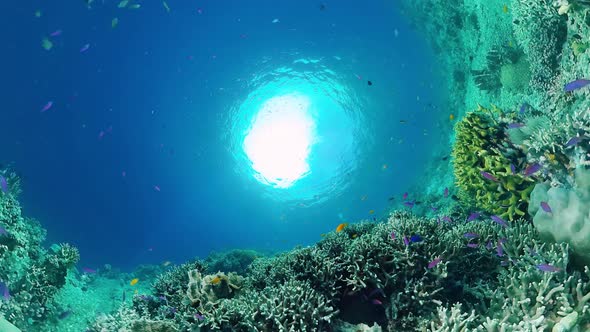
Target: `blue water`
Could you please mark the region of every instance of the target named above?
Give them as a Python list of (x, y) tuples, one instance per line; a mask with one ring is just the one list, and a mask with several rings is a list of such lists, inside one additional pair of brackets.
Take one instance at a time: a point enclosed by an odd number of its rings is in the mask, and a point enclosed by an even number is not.
[[(140, 263), (178, 262), (227, 248), (253, 248), (272, 252), (312, 243), (341, 223), (381, 217), (391, 203), (387, 199), (395, 194), (398, 205), (402, 193), (417, 180), (448, 126), (449, 111), (441, 110), (436, 90), (442, 82), (428, 47), (389, 1), (329, 1), (321, 11), (319, 1), (166, 1), (172, 10), (168, 13), (159, 1), (143, 1), (137, 10), (117, 8), (118, 1), (95, 1), (89, 10), (83, 1), (4, 1), (0, 7), (4, 29), (2, 59), (0, 162), (11, 165), (22, 175), (24, 215), (37, 218), (48, 231), (48, 243), (69, 242), (81, 249), (81, 266), (97, 267), (107, 263), (129, 270)], [(305, 176), (286, 188), (276, 188), (272, 179), (260, 180), (243, 149), (244, 138), (265, 101), (282, 96), (304, 96), (310, 105), (306, 109), (317, 139), (310, 145)], [(62, 35), (50, 38), (55, 45), (48, 52), (41, 47), (41, 39), (61, 28)], [(39, 112), (48, 101), (55, 102), (49, 111)], [(118, 17), (118, 27), (111, 29), (111, 19)], [(91, 48), (79, 53), (87, 42)]]

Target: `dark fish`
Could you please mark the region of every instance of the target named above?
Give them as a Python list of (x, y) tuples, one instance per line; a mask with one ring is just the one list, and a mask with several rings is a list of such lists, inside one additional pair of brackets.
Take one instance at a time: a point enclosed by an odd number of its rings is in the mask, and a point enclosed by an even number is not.
[(480, 174), (485, 178), (492, 181), (497, 182), (498, 182), (498, 179), (496, 177), (489, 173), (485, 171), (480, 171)]
[(553, 266), (554, 265), (544, 264), (540, 264), (535, 266), (540, 270), (544, 272), (556, 272), (561, 271), (561, 268)]
[(564, 92), (571, 92), (585, 87), (589, 85), (590, 85), (590, 80), (586, 79), (579, 79), (568, 83), (564, 85)]
[(568, 147), (570, 147), (576, 145), (581, 142), (582, 138), (578, 136), (577, 136), (575, 137), (574, 137), (569, 140), (568, 141), (565, 146)]
[(445, 156), (441, 159), (444, 161), (446, 161), (448, 158), (448, 156)]
[(535, 163), (526, 167), (526, 168), (523, 174), (525, 176), (530, 176), (539, 171), (542, 167), (539, 163)]
[(319, 7), (321, 11), (324, 11), (326, 9), (326, 5), (324, 4), (320, 4), (320, 6)]
[(122, 296), (122, 302), (125, 302), (126, 300), (126, 293), (127, 292), (123, 291)]
[(552, 209), (550, 207), (547, 202), (541, 202), (540, 205), (543, 210), (544, 211), (548, 213), (552, 213)]
[(68, 310), (64, 311), (58, 315), (58, 319), (62, 320), (70, 316), (73, 312), (72, 310)]
[(508, 125), (508, 129), (513, 129), (520, 128), (526, 126), (522, 123), (511, 123), (509, 124)]
[(451, 198), (456, 201), (460, 201), (459, 200), (458, 196), (457, 196), (453, 194), (452, 196), (451, 194)]
[(0, 236), (3, 235), (8, 235), (8, 233), (5, 228), (4, 229), (1, 225), (0, 227)]
[(395, 198), (396, 197), (389, 197), (388, 201), (393, 201)]
[(370, 86), (374, 84), (369, 80), (368, 79), (367, 84)]
[(508, 227), (508, 224), (501, 218), (495, 215), (490, 216), (490, 218), (495, 222), (499, 224), (504, 227)]
[(511, 171), (514, 176), (516, 173), (516, 169), (515, 165), (511, 163), (510, 166)]
[(379, 294), (383, 297), (385, 297), (385, 295), (384, 291), (380, 288), (376, 288), (376, 289), (370, 292), (368, 296), (370, 298), (377, 294)]

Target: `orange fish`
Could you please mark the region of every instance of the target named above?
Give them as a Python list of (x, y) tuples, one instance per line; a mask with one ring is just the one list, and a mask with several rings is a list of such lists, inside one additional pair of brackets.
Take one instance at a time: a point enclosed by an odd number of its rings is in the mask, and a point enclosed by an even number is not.
[(336, 232), (339, 232), (343, 230), (347, 225), (347, 223), (342, 223), (338, 225), (336, 229)]
[(138, 278), (135, 278), (130, 281), (130, 285), (133, 286), (137, 284), (139, 280)]
[(216, 284), (220, 283), (221, 279), (219, 276), (217, 276), (211, 280), (211, 284), (217, 285)]
[(450, 114), (449, 117), (449, 118), (451, 121), (455, 119), (455, 118), (454, 114)]

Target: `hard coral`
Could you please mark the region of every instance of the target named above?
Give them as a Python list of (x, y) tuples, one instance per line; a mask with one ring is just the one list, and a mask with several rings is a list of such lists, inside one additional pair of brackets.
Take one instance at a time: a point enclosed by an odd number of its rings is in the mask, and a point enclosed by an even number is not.
[[(524, 164), (526, 159), (524, 153), (509, 143), (504, 125), (494, 118), (494, 113), (500, 118), (501, 111), (494, 107), (490, 111), (480, 106), (477, 112), (469, 112), (456, 126), (456, 140), (453, 147), (454, 172), (459, 190), (459, 197), (481, 209), (496, 215), (513, 220), (526, 214), (530, 193), (533, 189), (534, 181), (530, 178), (517, 173), (513, 174), (510, 166), (511, 164), (520, 169)], [(481, 172), (491, 173), (498, 181), (494, 181), (484, 177)]]

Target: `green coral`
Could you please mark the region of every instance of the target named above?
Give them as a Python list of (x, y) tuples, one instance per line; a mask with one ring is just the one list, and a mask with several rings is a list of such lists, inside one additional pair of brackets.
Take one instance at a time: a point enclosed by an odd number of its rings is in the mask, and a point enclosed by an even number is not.
[[(512, 220), (525, 215), (528, 207), (529, 195), (535, 185), (533, 180), (520, 174), (513, 174), (510, 165), (512, 164), (521, 170), (526, 159), (524, 153), (508, 142), (504, 126), (499, 119), (502, 114), (496, 107), (489, 110), (480, 106), (477, 112), (469, 112), (456, 126), (456, 140), (453, 147), (454, 174), (460, 191), (459, 197), (481, 209), (496, 215)], [(499, 181), (496, 182), (485, 178), (480, 172), (486, 172), (491, 174)]]

